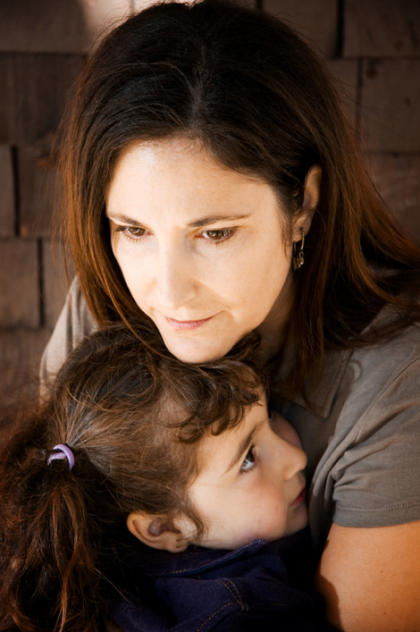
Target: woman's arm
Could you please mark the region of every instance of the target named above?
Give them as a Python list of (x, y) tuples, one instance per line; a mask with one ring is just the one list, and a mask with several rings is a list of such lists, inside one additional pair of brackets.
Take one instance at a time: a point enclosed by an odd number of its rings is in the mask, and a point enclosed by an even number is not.
[(327, 615), (330, 621), (345, 632), (416, 632), (420, 630), (420, 521), (393, 526), (368, 528), (350, 528), (333, 524), (330, 530), (317, 574), (317, 588), (324, 595), (327, 605)]

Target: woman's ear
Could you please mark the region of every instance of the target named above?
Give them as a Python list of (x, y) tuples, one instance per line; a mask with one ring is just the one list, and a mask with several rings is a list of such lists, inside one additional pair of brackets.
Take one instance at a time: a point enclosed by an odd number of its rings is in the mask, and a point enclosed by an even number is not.
[(304, 199), (302, 207), (297, 211), (293, 226), (293, 242), (300, 241), (302, 238), (302, 232), (305, 236), (309, 231), (314, 213), (319, 201), (321, 180), (322, 176), (322, 171), (320, 165), (313, 165), (309, 170), (306, 176), (304, 188)]
[(193, 529), (192, 521), (185, 516), (180, 516), (175, 519), (171, 519), (167, 516), (149, 514), (139, 511), (129, 514), (126, 521), (127, 527), (132, 534), (145, 544), (150, 547), (175, 553), (183, 551), (187, 548), (191, 540)]

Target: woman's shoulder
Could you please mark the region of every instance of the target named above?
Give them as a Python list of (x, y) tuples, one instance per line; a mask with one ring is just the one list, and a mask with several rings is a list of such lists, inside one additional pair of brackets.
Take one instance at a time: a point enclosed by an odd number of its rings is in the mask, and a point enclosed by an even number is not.
[(97, 326), (93, 316), (89, 310), (87, 303), (82, 292), (80, 283), (77, 275), (73, 280), (71, 284), (64, 304), (63, 311), (67, 312), (67, 316), (71, 316), (73, 329), (74, 328), (75, 332), (79, 331), (83, 332), (88, 330), (88, 333), (97, 328)]
[[(413, 395), (419, 391), (420, 369), (420, 323), (415, 323), (401, 329), (389, 336), (380, 339), (373, 343), (351, 349), (327, 351), (322, 366), (308, 375), (305, 384), (305, 392), (296, 396), (293, 402), (310, 409), (318, 416), (325, 419), (329, 418), (338, 407), (342, 413), (344, 408), (353, 411), (353, 424), (358, 415), (378, 401), (390, 395), (392, 385), (399, 385), (400, 390), (405, 389), (411, 391)], [(394, 388), (393, 399), (398, 398), (398, 392)], [(336, 419), (348, 418), (340, 414)]]
[(44, 387), (57, 372), (72, 349), (86, 336), (94, 332), (97, 328), (97, 324), (87, 305), (86, 301), (82, 293), (79, 281), (76, 276), (71, 284), (63, 307), (51, 336), (42, 356), (40, 368), (40, 377), (41, 383)]
[[(400, 375), (407, 372), (415, 374), (420, 362), (420, 322), (412, 322), (405, 324), (399, 308), (388, 303), (377, 315), (364, 331), (368, 340), (371, 335), (372, 341), (341, 352), (326, 353), (325, 370), (328, 374), (328, 364), (330, 360), (334, 373), (341, 366), (343, 376), (351, 374), (353, 390), (359, 391), (360, 387), (367, 391), (371, 391), (372, 396), (377, 395), (379, 385), (391, 382)], [(399, 327), (394, 326), (397, 321), (401, 323)]]
[(331, 355), (324, 375), (314, 392), (320, 412), (315, 415), (307, 408), (291, 404), (281, 412), (291, 420), (299, 433), (308, 456), (308, 470), (312, 479), (311, 514), (311, 526), (314, 539), (319, 546), (324, 542), (332, 520), (339, 524), (351, 527), (387, 526), (419, 519), (420, 495), (420, 326), (413, 324), (390, 337), (371, 345)]
[(340, 399), (342, 407), (340, 418), (342, 423), (349, 417), (353, 417), (352, 427), (359, 424), (364, 420), (365, 425), (370, 419), (374, 424), (378, 417), (379, 409), (386, 405), (395, 410), (404, 402), (412, 402), (411, 411), (415, 412), (415, 403), (418, 399), (420, 380), (420, 323), (414, 323), (378, 340), (374, 343), (338, 354), (339, 359), (334, 369), (334, 360), (329, 368), (339, 378), (336, 383), (337, 389), (334, 399)]
[[(383, 335), (373, 343), (352, 350), (349, 357), (350, 362), (354, 369), (358, 363), (364, 371), (364, 378), (369, 381), (387, 381), (391, 380), (403, 371), (409, 371), (409, 367), (418, 367), (420, 360), (420, 322), (415, 322), (392, 331), (389, 335)], [(387, 306), (370, 325), (369, 329), (374, 331), (390, 322), (395, 314), (395, 309)]]

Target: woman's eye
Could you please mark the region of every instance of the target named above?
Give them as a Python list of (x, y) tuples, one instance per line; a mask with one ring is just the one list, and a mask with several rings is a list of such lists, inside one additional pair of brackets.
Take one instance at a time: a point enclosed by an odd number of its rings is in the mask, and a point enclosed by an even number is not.
[(228, 239), (234, 235), (235, 230), (231, 228), (225, 228), (223, 229), (214, 229), (202, 231), (200, 235), (206, 240), (214, 242), (219, 243)]
[(254, 447), (251, 447), (241, 465), (240, 471), (243, 472), (247, 472), (251, 470), (255, 465), (255, 462)]
[(116, 228), (116, 232), (120, 232), (126, 237), (130, 239), (135, 240), (139, 239), (146, 234), (146, 229), (140, 227), (130, 226), (126, 226), (118, 225)]

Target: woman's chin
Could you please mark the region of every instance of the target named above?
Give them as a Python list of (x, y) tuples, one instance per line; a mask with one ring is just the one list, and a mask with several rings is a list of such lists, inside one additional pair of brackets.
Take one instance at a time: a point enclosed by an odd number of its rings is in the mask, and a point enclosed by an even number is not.
[(226, 344), (226, 348), (219, 344), (215, 340), (214, 344), (202, 342), (198, 340), (189, 340), (185, 338), (180, 340), (177, 340), (171, 337), (162, 336), (165, 344), (169, 351), (177, 358), (181, 361), (187, 363), (200, 363), (214, 361), (224, 356), (231, 349)]

